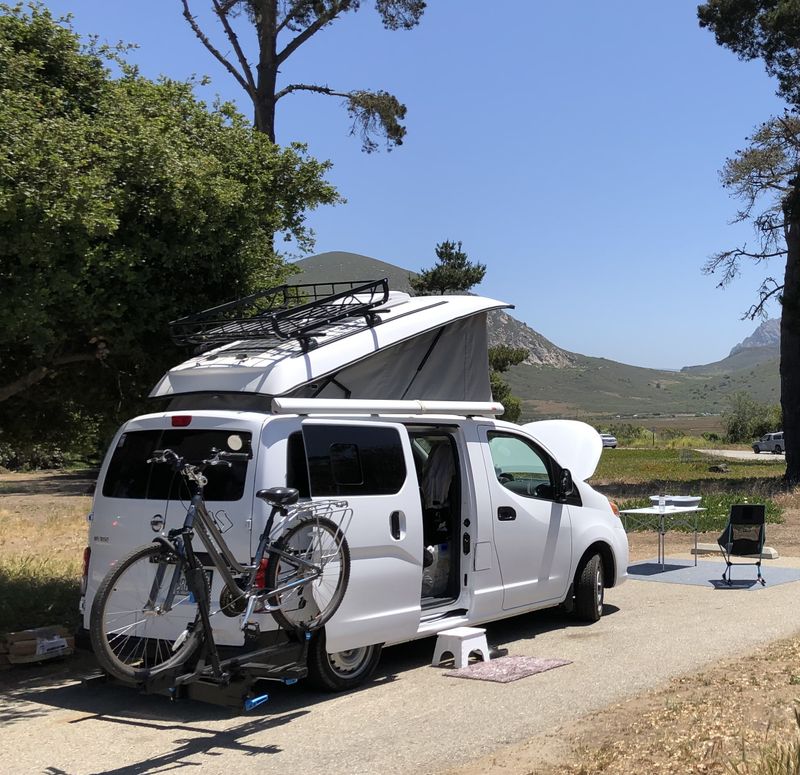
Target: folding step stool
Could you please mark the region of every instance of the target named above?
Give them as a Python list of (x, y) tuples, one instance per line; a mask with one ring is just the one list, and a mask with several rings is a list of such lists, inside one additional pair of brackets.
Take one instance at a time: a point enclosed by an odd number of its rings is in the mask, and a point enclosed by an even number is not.
[(448, 652), (452, 654), (455, 668), (465, 667), (469, 662), (469, 657), (472, 652), (478, 652), (484, 661), (490, 661), (490, 655), (484, 628), (459, 627), (439, 632), (431, 666), (438, 666), (442, 660), (443, 655)]

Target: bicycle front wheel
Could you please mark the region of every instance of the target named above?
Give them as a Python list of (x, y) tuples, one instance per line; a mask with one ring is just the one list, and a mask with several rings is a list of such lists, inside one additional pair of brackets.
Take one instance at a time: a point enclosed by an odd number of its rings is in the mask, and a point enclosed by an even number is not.
[[(202, 629), (198, 604), (188, 588), (183, 569), (180, 573), (170, 606), (167, 601), (170, 586), (178, 566), (175, 554), (157, 543), (136, 550), (123, 559), (102, 581), (95, 596), (90, 615), (90, 636), (95, 655), (106, 672), (123, 681), (139, 683), (182, 665), (192, 656), (202, 640)], [(203, 574), (203, 583), (208, 583)]]
[(266, 580), (268, 588), (277, 591), (266, 600), (274, 608), (272, 615), (281, 627), (309, 631), (318, 629), (330, 619), (339, 607), (349, 581), (350, 561), (349, 549), (345, 537), (334, 522), (324, 517), (307, 516), (299, 519), (279, 539), (269, 553)]

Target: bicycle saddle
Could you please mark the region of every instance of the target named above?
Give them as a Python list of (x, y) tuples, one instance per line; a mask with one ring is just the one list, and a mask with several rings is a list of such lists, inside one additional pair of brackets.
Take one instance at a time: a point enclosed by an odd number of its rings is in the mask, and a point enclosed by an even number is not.
[(286, 506), (291, 505), (297, 502), (299, 498), (299, 493), (297, 489), (284, 487), (273, 487), (275, 488), (264, 489), (257, 491), (255, 496), (274, 506)]

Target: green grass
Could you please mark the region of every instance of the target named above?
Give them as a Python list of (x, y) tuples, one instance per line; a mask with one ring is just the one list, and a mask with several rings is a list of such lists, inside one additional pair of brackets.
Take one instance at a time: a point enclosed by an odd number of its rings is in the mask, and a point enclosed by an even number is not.
[[(711, 457), (687, 450), (662, 448), (640, 449), (606, 450), (590, 483), (616, 501), (621, 509), (650, 507), (649, 496), (662, 492), (667, 494), (701, 495), (700, 507), (707, 510), (698, 515), (698, 529), (703, 532), (722, 529), (726, 524), (731, 505), (738, 503), (757, 503), (766, 505), (766, 518), (768, 523), (783, 523), (782, 511), (773, 498), (783, 490), (782, 478), (785, 468), (778, 459), (765, 457), (743, 460)], [(711, 466), (722, 465), (728, 470), (710, 471)]]
[[(783, 523), (782, 511), (773, 500), (766, 498), (753, 498), (737, 493), (710, 493), (703, 496), (699, 506), (707, 511), (700, 512), (697, 519), (698, 531), (703, 532), (721, 530), (726, 526), (732, 504), (750, 503), (765, 504), (766, 523), (779, 524)], [(649, 507), (653, 504), (646, 497), (627, 500), (620, 500), (616, 502), (620, 509), (629, 509)], [(635, 526), (631, 524), (627, 528), (629, 532), (640, 531), (648, 529), (652, 530), (652, 526), (648, 527)], [(693, 528), (678, 526), (671, 528), (678, 531), (689, 532)]]
[(78, 562), (46, 556), (18, 555), (0, 558), (0, 633), (59, 624), (66, 626), (70, 631), (76, 630), (79, 624), (78, 610), (80, 578), (80, 566)]
[[(782, 458), (771, 456), (762, 456), (748, 460), (738, 460), (720, 457), (712, 457), (686, 450), (670, 448), (632, 448), (626, 449), (605, 450), (590, 483), (618, 482), (627, 486), (639, 484), (651, 486), (678, 483), (706, 483), (710, 488), (723, 489), (728, 485), (737, 485), (743, 480), (758, 480), (772, 482), (777, 486), (785, 470)], [(728, 471), (717, 472), (710, 471), (710, 466), (723, 465)], [(658, 492), (657, 488), (651, 494)]]

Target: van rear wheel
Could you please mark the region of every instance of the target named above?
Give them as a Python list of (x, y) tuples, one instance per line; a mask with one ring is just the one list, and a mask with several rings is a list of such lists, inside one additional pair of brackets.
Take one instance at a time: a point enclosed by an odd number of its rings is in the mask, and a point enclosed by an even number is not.
[(353, 689), (368, 680), (374, 672), (380, 659), (382, 644), (376, 644), (329, 654), (326, 649), (325, 630), (316, 633), (309, 644), (308, 659), (309, 682), (316, 688), (324, 691), (337, 692)]
[(599, 555), (595, 554), (590, 557), (583, 567), (578, 577), (575, 587), (575, 614), (579, 620), (589, 622), (595, 622), (601, 619), (604, 599), (604, 582), (602, 561)]

